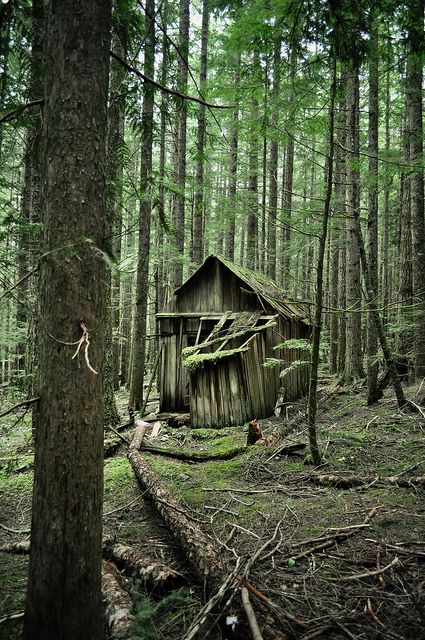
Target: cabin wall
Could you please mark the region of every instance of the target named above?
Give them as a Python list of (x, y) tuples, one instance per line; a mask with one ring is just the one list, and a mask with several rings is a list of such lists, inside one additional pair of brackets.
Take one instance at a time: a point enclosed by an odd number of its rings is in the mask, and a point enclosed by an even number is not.
[(219, 365), (208, 362), (202, 367), (190, 373), (191, 418), (193, 427), (222, 427), (243, 424), (249, 420), (252, 415), (252, 408), (246, 392), (246, 384), (243, 365), (239, 357), (240, 353), (225, 359)]
[(162, 347), (160, 359), (160, 411), (187, 411), (188, 407), (185, 404), (185, 398), (188, 394), (188, 378), (186, 369), (181, 365), (181, 353), (184, 348), (188, 346), (188, 335), (185, 331), (185, 321), (180, 318), (170, 320), (166, 319), (166, 322), (161, 321), (161, 341)]

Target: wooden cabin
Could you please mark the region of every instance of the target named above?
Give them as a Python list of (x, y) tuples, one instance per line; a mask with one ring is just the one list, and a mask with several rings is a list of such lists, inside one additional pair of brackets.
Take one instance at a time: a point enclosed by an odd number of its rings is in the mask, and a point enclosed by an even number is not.
[[(289, 339), (309, 337), (309, 329), (302, 312), (285, 298), (283, 291), (270, 278), (217, 256), (209, 256), (198, 270), (185, 281), (157, 317), (161, 344), (160, 369), (160, 410), (166, 412), (190, 412), (193, 427), (218, 427), (243, 424), (248, 420), (272, 415), (278, 397), (284, 392), (284, 401), (291, 401), (305, 393), (307, 382), (307, 364), (290, 367), (286, 376), (280, 377), (280, 370), (295, 360), (303, 360), (302, 352), (292, 349), (272, 349), (278, 344)], [(263, 367), (266, 358), (284, 359), (285, 363), (282, 367)]]

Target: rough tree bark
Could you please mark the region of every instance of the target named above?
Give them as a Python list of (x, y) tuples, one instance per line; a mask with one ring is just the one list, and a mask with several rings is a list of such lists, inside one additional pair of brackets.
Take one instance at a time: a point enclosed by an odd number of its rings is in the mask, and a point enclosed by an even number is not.
[[(378, 268), (378, 148), (379, 91), (378, 28), (377, 12), (373, 10), (371, 29), (369, 75), (369, 127), (368, 131), (369, 175), (368, 208), (368, 261), (372, 288), (374, 289), (376, 298), (378, 298), (379, 285)], [(367, 403), (370, 405), (378, 401), (379, 397), (377, 384), (378, 376), (378, 342), (375, 325), (372, 317), (368, 314), (367, 323)]]
[(347, 250), (346, 273), (346, 302), (348, 310), (346, 325), (346, 351), (344, 375), (344, 381), (348, 384), (354, 380), (365, 376), (363, 365), (361, 318), (360, 310), (361, 304), (361, 282), (360, 259), (358, 244), (356, 240), (356, 225), (355, 220), (359, 213), (360, 202), (359, 183), (359, 70), (355, 63), (351, 63), (350, 67), (347, 72), (347, 146), (348, 150), (347, 165), (347, 183), (348, 187), (347, 202)]
[[(206, 120), (206, 108), (204, 104), (199, 105), (198, 119), (197, 140), (197, 158), (195, 184), (194, 213), (193, 220), (193, 231), (192, 260), (195, 267), (199, 266), (203, 259), (203, 231), (204, 189), (203, 185), (204, 179)], [(200, 69), (200, 90), (202, 96), (205, 89), (207, 77), (208, 44), (209, 26), (209, 0), (203, 0), (202, 11), (201, 44)]]
[(331, 202), (333, 179), (334, 147), (334, 130), (336, 83), (336, 58), (334, 58), (329, 113), (329, 151), (327, 161), (327, 182), (321, 233), (319, 240), (316, 283), (316, 303), (313, 328), (311, 361), (308, 400), (308, 429), (310, 450), (313, 461), (316, 466), (321, 464), (321, 457), (317, 441), (316, 426), (318, 372), (321, 330), (322, 326), (323, 291), (323, 277), (324, 259)]
[[(140, 175), (141, 173), (141, 200), (140, 205), (138, 257), (136, 291), (136, 307), (135, 311), (133, 343), (131, 361), (132, 370), (129, 403), (135, 410), (140, 410), (143, 404), (143, 391), (146, 351), (147, 305), (148, 299), (151, 216), (152, 204), (152, 185), (151, 181), (152, 167), (154, 92), (154, 86), (145, 82), (142, 118), (142, 142)], [(154, 21), (155, 9), (155, 0), (146, 0), (145, 7), (145, 42), (144, 47), (145, 53), (144, 72), (149, 77), (154, 77), (155, 53), (155, 25)]]
[(410, 163), (416, 167), (410, 178), (411, 217), (413, 236), (413, 277), (414, 301), (416, 306), (415, 319), (414, 360), (415, 376), (419, 379), (425, 377), (425, 287), (424, 283), (425, 263), (425, 231), (424, 208), (423, 129), (422, 96), (424, 39), (424, 7), (423, 0), (408, 0), (409, 18), (408, 36), (410, 45), (407, 62), (407, 70), (406, 87), (409, 115), (410, 151)]
[(24, 640), (74, 640), (78, 638), (97, 640), (103, 638), (103, 620), (101, 584), (103, 466), (103, 392), (104, 328), (106, 308), (105, 273), (103, 256), (105, 231), (105, 151), (111, 7), (107, 0), (57, 0), (50, 4), (48, 15), (45, 102), (43, 133), (44, 162), (43, 169), (42, 218), (45, 227), (44, 252), (50, 256), (41, 266), (39, 401), (37, 405), (37, 422), (31, 547), (24, 631)]
[[(171, 293), (182, 284), (183, 276), (184, 238), (185, 214), (186, 161), (187, 133), (187, 106), (186, 101), (182, 99), (179, 109), (177, 128), (175, 176), (179, 193), (175, 195), (173, 209), (173, 225), (175, 232), (175, 247), (176, 253), (171, 274)], [(179, 33), (179, 72), (178, 89), (183, 93), (187, 93), (190, 13), (190, 0), (180, 0)]]
[(241, 54), (239, 49), (237, 54), (235, 80), (234, 79), (235, 91), (235, 107), (232, 116), (230, 147), (229, 188), (228, 188), (230, 209), (228, 226), (226, 231), (225, 240), (225, 255), (227, 259), (233, 261), (235, 257), (235, 214), (236, 204), (237, 182), (238, 156), (239, 113), (239, 103), (238, 88), (240, 84), (240, 75), (239, 71), (241, 62)]
[(281, 45), (280, 37), (275, 45), (273, 60), (273, 77), (272, 100), (272, 113), (271, 117), (272, 135), (270, 146), (269, 173), (269, 206), (267, 232), (267, 275), (274, 280), (276, 280), (276, 235), (278, 192), (278, 153), (279, 149), (278, 144), (277, 130), (279, 117), (279, 104), (278, 102), (280, 81)]

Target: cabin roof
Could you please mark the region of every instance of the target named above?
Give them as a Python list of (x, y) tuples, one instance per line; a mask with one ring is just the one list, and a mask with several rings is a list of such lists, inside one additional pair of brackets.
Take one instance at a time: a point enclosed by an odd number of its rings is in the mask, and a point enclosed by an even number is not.
[(262, 273), (256, 272), (217, 255), (210, 255), (204, 262), (174, 293), (177, 295), (189, 287), (202, 270), (212, 261), (217, 261), (230, 271), (245, 284), (282, 316), (289, 320), (297, 319), (302, 320), (306, 319), (306, 314), (296, 305), (289, 301), (284, 291), (270, 278)]

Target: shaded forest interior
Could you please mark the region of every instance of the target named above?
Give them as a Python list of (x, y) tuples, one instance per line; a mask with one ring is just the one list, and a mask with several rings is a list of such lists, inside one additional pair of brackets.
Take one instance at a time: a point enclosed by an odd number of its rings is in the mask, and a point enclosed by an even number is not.
[[(6, 518), (0, 533), (6, 563), (20, 563), (18, 597), (11, 596), (1, 614), (18, 613), (17, 619), (0, 619), (0, 636), (48, 640), (105, 637), (104, 602), (109, 637), (138, 637), (144, 621), (167, 609), (168, 604), (141, 604), (141, 589), (129, 596), (117, 567), (142, 577), (153, 591), (168, 580), (170, 609), (188, 606), (192, 614), (157, 633), (196, 637), (225, 637), (216, 612), (229, 613), (228, 595), (238, 602), (234, 636), (270, 639), (328, 637), (419, 638), (423, 632), (411, 616), (425, 617), (420, 591), (424, 511), (421, 503), (425, 376), (425, 239), (423, 126), (424, 1), (191, 0), (93, 0), (89, 1), (4, 0), (0, 6), (0, 415), (0, 494)], [(168, 528), (163, 553), (154, 546), (154, 578), (131, 523), (132, 515), (142, 530), (143, 510)], [(221, 468), (229, 492), (234, 487), (249, 496), (250, 483), (261, 485), (252, 501), (230, 493), (224, 507), (200, 492), (204, 464), (212, 489), (224, 491), (214, 474)], [(114, 512), (111, 526), (102, 524), (103, 466), (116, 478), (107, 508), (124, 510), (123, 532)], [(355, 588), (343, 590), (352, 609), (345, 608), (333, 583), (371, 579), (371, 593), (363, 601)], [(364, 537), (345, 554), (320, 555), (329, 540), (352, 543), (351, 528)], [(121, 465), (126, 463), (153, 504), (142, 502)], [(260, 417), (258, 444), (247, 446), (248, 421)], [(13, 556), (30, 548), (18, 533), (31, 527), (30, 561)], [(306, 575), (310, 581), (299, 611), (292, 605)], [(335, 600), (313, 600), (323, 580)], [(12, 520), (20, 486), (23, 491), (20, 525)], [(310, 498), (320, 500), (329, 522), (310, 506)], [(345, 515), (342, 521), (331, 507), (331, 493)], [(402, 531), (403, 513), (413, 533), (410, 540)], [(256, 562), (263, 557), (271, 562), (263, 574)], [(162, 536), (149, 525), (146, 540)], [(275, 513), (261, 496), (269, 490)], [(350, 577), (344, 573), (350, 563), (358, 566)], [(195, 583), (194, 597), (181, 583)], [(316, 562), (326, 569), (316, 581)], [(353, 407), (352, 422), (343, 406)], [(312, 553), (302, 545), (311, 538)]]

